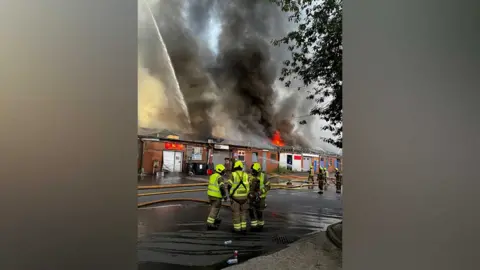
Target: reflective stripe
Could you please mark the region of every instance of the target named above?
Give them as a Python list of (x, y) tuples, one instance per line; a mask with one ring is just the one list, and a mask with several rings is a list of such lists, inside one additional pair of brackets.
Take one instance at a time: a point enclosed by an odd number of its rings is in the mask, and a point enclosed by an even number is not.
[(208, 217), (207, 219), (207, 223), (212, 224), (214, 224), (215, 220), (214, 218)]
[(256, 220), (252, 220), (251, 222), (251, 226), (254, 227), (256, 227), (258, 225), (258, 221)]
[(247, 225), (247, 223), (245, 222), (241, 222), (241, 227), (242, 229), (246, 229)]
[(260, 184), (260, 189), (262, 192), (261, 196), (259, 197), (264, 198), (266, 198), (268, 191), (266, 188), (267, 185), (271, 184), (268, 181), (266, 186), (265, 184), (265, 174), (263, 173), (261, 173), (259, 178)]
[(233, 224), (234, 229), (236, 230), (240, 230), (241, 228), (241, 224), (240, 223), (237, 223)]
[(258, 221), (258, 225), (260, 226), (264, 226), (265, 222), (262, 220), (260, 221)]

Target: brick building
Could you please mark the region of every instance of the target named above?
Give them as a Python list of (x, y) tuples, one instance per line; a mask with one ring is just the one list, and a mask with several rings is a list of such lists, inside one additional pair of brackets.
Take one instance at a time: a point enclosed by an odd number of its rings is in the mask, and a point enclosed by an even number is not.
[(311, 164), (317, 171), (320, 166), (327, 166), (329, 171), (333, 173), (336, 167), (341, 168), (341, 157), (309, 149), (303, 149), (288, 147), (277, 147), (267, 142), (259, 142), (255, 143), (243, 142), (213, 138), (202, 140), (195, 139), (185, 134), (180, 135), (164, 130), (164, 131), (148, 135), (138, 135), (138, 170), (148, 174), (152, 174), (159, 171), (173, 172), (180, 173), (194, 170), (197, 174), (204, 174), (208, 166), (212, 167), (218, 164), (225, 164), (230, 171), (233, 163), (238, 160), (243, 161), (246, 168), (250, 168), (254, 162), (259, 162), (265, 172), (270, 173), (279, 171), (280, 167), (294, 171), (304, 172), (308, 171)]

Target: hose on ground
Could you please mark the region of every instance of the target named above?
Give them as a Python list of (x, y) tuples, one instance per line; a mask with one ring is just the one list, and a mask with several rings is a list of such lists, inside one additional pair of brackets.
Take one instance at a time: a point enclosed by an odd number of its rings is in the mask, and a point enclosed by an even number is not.
[(207, 189), (191, 189), (187, 190), (179, 190), (171, 191), (157, 192), (143, 193), (136, 195), (139, 197), (146, 196), (163, 195), (170, 194), (183, 193), (194, 192), (207, 191)]
[[(167, 184), (157, 185), (143, 186), (139, 186), (138, 185), (137, 190), (158, 189), (176, 188), (181, 187), (191, 187), (208, 186), (208, 183), (193, 183), (191, 184)], [(305, 180), (295, 179), (291, 179), (288, 181), (293, 182), (305, 182)]]
[[(168, 191), (156, 192), (142, 193), (136, 195), (139, 197), (145, 196), (164, 195), (181, 193), (198, 192), (207, 191), (207, 189), (189, 189), (185, 190), (178, 190)], [(297, 186), (287, 186), (278, 184), (274, 184), (271, 186), (273, 186), (272, 190), (283, 189), (295, 189), (304, 187), (309, 186), (316, 186), (313, 184), (304, 184)]]
[(159, 185), (143, 186), (139, 186), (138, 185), (137, 190), (154, 189), (174, 188), (179, 187), (189, 187), (204, 186), (208, 186), (208, 183), (198, 183), (194, 184), (167, 184)]
[[(138, 209), (139, 208), (147, 206), (161, 203), (180, 202), (195, 202), (209, 204), (211, 203), (207, 200), (198, 199), (194, 198), (170, 198), (172, 199), (167, 199), (157, 200), (141, 203), (137, 204)], [(221, 206), (230, 208), (231, 206), (227, 204), (223, 204), (223, 202)]]
[[(169, 199), (164, 199), (145, 202), (137, 204), (138, 209), (139, 208), (147, 206), (161, 203), (178, 202), (195, 202), (208, 204), (211, 203), (207, 200), (198, 199), (194, 198), (171, 198)], [(194, 189), (192, 190), (182, 190), (174, 191), (156, 192), (140, 194), (137, 195), (138, 197), (145, 196), (161, 195), (181, 193), (194, 192), (207, 191), (207, 189)], [(304, 185), (296, 186), (291, 186), (275, 187), (270, 190), (290, 189), (294, 189), (301, 188), (307, 186), (314, 186), (314, 184), (302, 184)], [(226, 204), (222, 204), (223, 207), (230, 207), (230, 205)]]

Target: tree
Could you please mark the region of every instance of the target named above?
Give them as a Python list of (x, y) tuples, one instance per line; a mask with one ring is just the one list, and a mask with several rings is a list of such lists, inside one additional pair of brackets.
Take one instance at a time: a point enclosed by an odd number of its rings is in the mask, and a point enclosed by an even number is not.
[[(343, 114), (342, 99), (342, 54), (343, 50), (342, 43), (342, 0), (269, 0), (275, 3), (285, 12), (290, 13), (289, 20), (295, 22), (298, 26), (296, 30), (288, 33), (285, 37), (272, 41), (273, 45), (278, 46), (286, 44), (291, 52), (291, 60), (284, 61), (280, 79), (284, 82), (286, 87), (290, 87), (292, 79), (299, 80), (306, 86), (311, 86), (307, 98), (315, 100), (316, 104), (310, 111), (310, 115), (317, 115), (328, 123), (321, 129), (331, 131), (336, 138), (323, 138), (323, 140), (342, 149)], [(299, 124), (307, 124), (306, 119)], [(324, 101), (329, 101), (325, 106)], [(299, 91), (303, 87), (298, 87)]]

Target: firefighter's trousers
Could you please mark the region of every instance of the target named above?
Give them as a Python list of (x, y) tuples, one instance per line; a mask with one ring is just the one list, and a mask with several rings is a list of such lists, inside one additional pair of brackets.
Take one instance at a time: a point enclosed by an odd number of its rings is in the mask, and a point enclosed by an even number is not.
[(232, 198), (232, 203), (231, 207), (232, 211), (232, 219), (233, 227), (234, 231), (238, 232), (242, 231), (246, 231), (247, 227), (247, 213), (249, 206), (248, 199), (246, 198)]
[(339, 182), (337, 179), (336, 184), (336, 192), (339, 193), (340, 193), (342, 188), (342, 184), (340, 180)]
[(313, 188), (314, 181), (314, 177), (313, 175), (309, 175), (308, 178), (308, 184), (310, 184), (308, 187), (308, 189), (313, 189), (314, 187)]
[(251, 223), (251, 227), (252, 229), (259, 228), (263, 228), (264, 224), (265, 224), (263, 216), (264, 209), (266, 204), (265, 205), (266, 198), (261, 198), (259, 202), (257, 203), (252, 203), (251, 202), (249, 211)]
[(210, 209), (209, 214), (207, 220), (207, 225), (212, 226), (214, 226), (218, 217), (219, 212), (222, 205), (222, 199), (209, 196), (210, 204)]
[(318, 177), (318, 185), (319, 191), (323, 191), (325, 183), (324, 181), (326, 180), (322, 179), (324, 178)]

